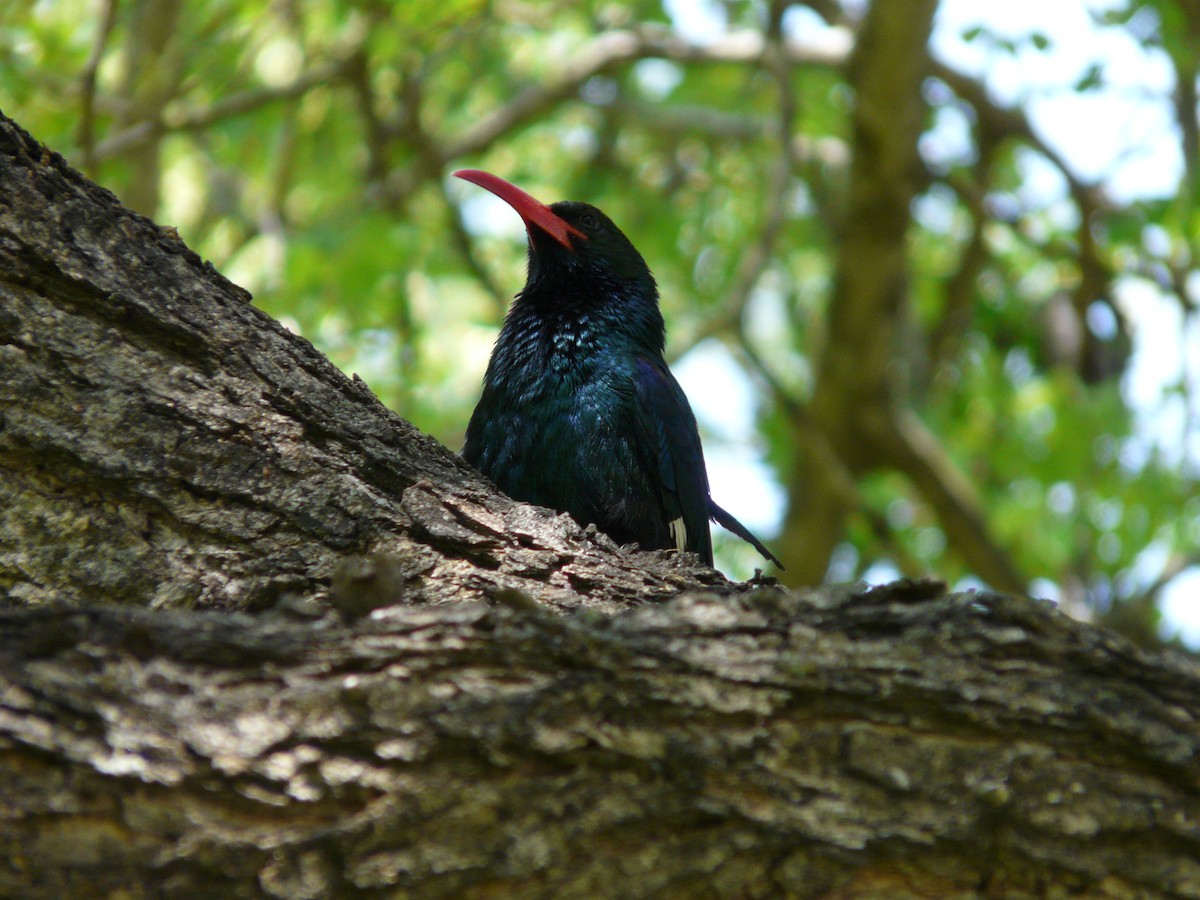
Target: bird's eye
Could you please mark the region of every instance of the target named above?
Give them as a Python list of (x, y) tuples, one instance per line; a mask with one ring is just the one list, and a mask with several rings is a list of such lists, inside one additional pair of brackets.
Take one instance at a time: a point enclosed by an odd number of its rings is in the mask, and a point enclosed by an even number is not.
[(599, 223), (597, 216), (591, 213), (586, 213), (582, 216), (581, 223), (588, 229), (595, 229)]

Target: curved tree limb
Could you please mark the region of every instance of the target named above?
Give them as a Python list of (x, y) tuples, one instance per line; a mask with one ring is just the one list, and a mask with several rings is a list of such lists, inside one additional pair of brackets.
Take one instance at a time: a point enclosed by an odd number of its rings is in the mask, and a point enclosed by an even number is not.
[(356, 52), (347, 55), (346, 59), (317, 63), (287, 84), (249, 89), (231, 95), (209, 105), (200, 107), (184, 107), (137, 121), (108, 136), (95, 147), (94, 159), (100, 161), (139, 149), (172, 132), (201, 130), (225, 119), (240, 116), (272, 103), (301, 96), (316, 87), (327, 85), (345, 76), (355, 65)]
[(943, 446), (918, 417), (907, 411), (896, 411), (886, 424), (887, 434), (880, 442), (883, 457), (907, 476), (933, 510), (945, 531), (953, 536), (956, 548), (970, 564), (972, 572), (998, 590), (1025, 593), (1029, 584), (1011, 556), (989, 531), (985, 508), (976, 488), (948, 456)]
[[(759, 31), (735, 31), (716, 41), (702, 45), (691, 43), (665, 27), (643, 26), (638, 28), (603, 33), (573, 55), (571, 62), (552, 80), (526, 89), (463, 134), (442, 143), (442, 156), (448, 161), (481, 152), (515, 127), (536, 117), (552, 106), (575, 94), (586, 81), (621, 64), (652, 58), (695, 64), (732, 63), (760, 63), (768, 52), (768, 41)], [(845, 49), (840, 47), (808, 47), (792, 42), (782, 42), (774, 52), (782, 54), (790, 64), (840, 65), (845, 59)]]

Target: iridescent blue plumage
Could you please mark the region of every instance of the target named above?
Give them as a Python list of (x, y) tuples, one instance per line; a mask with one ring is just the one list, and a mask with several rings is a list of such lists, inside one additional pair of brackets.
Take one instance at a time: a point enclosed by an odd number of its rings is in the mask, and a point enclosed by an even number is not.
[(529, 233), (529, 271), (526, 285), (514, 301), (499, 335), (485, 376), (483, 392), (467, 429), (464, 458), (514, 498), (568, 512), (583, 524), (593, 523), (619, 543), (637, 543), (644, 549), (673, 548), (695, 552), (711, 566), (712, 550), (708, 521), (711, 517), (754, 545), (766, 558), (779, 563), (739, 522), (712, 502), (697, 427), (687, 399), (663, 360), (665, 331), (654, 280), (640, 253), (602, 212), (585, 203), (563, 202), (547, 207), (497, 177), (469, 170), (458, 174), (494, 192), (521, 213)]

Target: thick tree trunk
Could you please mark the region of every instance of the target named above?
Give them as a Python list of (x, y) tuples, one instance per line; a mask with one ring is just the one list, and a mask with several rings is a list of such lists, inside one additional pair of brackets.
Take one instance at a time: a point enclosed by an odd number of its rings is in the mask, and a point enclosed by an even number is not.
[(171, 234), (132, 214), (4, 119), (0, 136), (0, 587), (0, 896), (670, 896), (1005, 897), (1063, 895), (1200, 897), (1200, 672), (1191, 661), (1147, 653), (1032, 601), (991, 595), (948, 595), (932, 582), (788, 595), (768, 587), (732, 585), (688, 557), (624, 552), (559, 516), (513, 503), (267, 317)]
[(351, 627), (279, 616), (110, 609), (17, 611), (1, 615), (4, 865), (0, 889), (6, 896), (98, 896), (135, 886), (153, 896), (382, 897), (398, 887), (418, 896), (1056, 896), (1056, 892), (1113, 897), (1200, 896), (1200, 811), (1196, 759), (1197, 672), (1150, 656), (1031, 602), (992, 596), (943, 595), (923, 585), (802, 597), (766, 591), (743, 597), (692, 595), (610, 617), (553, 615), (532, 604), (395, 606)]

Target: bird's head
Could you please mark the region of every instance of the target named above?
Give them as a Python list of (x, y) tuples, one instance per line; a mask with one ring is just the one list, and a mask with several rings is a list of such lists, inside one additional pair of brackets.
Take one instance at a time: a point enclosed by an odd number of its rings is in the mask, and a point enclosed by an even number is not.
[[(529, 238), (529, 274), (525, 294), (533, 290), (580, 298), (590, 295), (626, 299), (639, 299), (657, 306), (657, 292), (653, 277), (643, 257), (614, 223), (596, 207), (583, 202), (563, 201), (545, 205), (520, 188), (492, 174), (477, 170), (457, 170), (454, 175), (489, 190), (509, 204), (523, 218)], [(584, 285), (595, 287), (594, 291), (580, 290)]]

